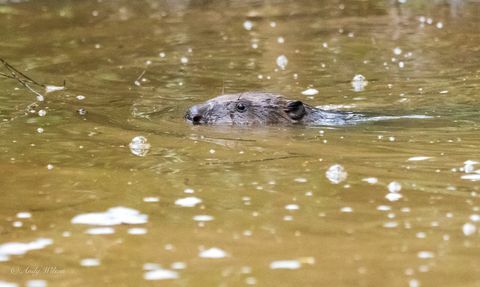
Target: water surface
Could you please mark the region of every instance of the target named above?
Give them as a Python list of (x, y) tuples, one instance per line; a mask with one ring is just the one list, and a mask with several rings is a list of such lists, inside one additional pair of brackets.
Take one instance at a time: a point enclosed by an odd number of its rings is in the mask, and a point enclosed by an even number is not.
[[(47, 94), (45, 102), (36, 102), (35, 95), (8, 78), (0, 80), (0, 279), (0, 286), (329, 286), (479, 286), (480, 156), (480, 95), (480, 5), (474, 1), (286, 1), (229, 1), (0, 1), (1, 57), (39, 82), (60, 86), (65, 79), (68, 89)], [(384, 116), (424, 115), (432, 118), (368, 122), (344, 127), (216, 127), (187, 125), (182, 118), (187, 107), (217, 95), (252, 90), (272, 91), (319, 106)], [(150, 145), (146, 156), (136, 156), (128, 145), (136, 136), (144, 136)], [(355, 91), (350, 80), (359, 73), (369, 82), (362, 91)], [(320, 93), (308, 97), (301, 93), (312, 87)], [(276, 63), (282, 54), (289, 62), (281, 68)], [(38, 104), (30, 113), (25, 110), (33, 103)], [(85, 108), (87, 115), (79, 115), (78, 108)]]

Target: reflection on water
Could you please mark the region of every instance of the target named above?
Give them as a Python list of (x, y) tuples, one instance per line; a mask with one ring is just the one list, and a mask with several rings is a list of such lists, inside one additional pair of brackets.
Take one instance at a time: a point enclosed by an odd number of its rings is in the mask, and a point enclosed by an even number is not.
[[(37, 81), (57, 87), (66, 80), (66, 90), (49, 91), (43, 101), (11, 79), (0, 79), (0, 214), (0, 286), (132, 286), (162, 284), (170, 286), (433, 286), (477, 286), (480, 282), (477, 265), (480, 249), (478, 228), (480, 220), (479, 87), (480, 5), (474, 1), (309, 1), (96, 1), (6, 1), (0, 1), (1, 57)], [(182, 118), (186, 108), (217, 95), (251, 90), (272, 91), (322, 107), (356, 111), (382, 119), (345, 127), (219, 127), (187, 125)], [(403, 117), (410, 115), (429, 116), (425, 118)]]

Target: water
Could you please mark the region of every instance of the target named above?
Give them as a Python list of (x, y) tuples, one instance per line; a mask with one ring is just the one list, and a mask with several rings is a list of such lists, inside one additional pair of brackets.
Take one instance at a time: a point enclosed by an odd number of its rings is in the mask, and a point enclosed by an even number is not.
[[(479, 88), (480, 5), (473, 1), (321, 1), (211, 1), (0, 1), (1, 57), (34, 79), (55, 88), (66, 82), (66, 90), (50, 89), (41, 103), (35, 94), (9, 79), (0, 79), (0, 244), (5, 250), (0, 255), (0, 286), (131, 286), (366, 286), (479, 286), (478, 260), (480, 256), (479, 219), (480, 215)], [(252, 90), (274, 91), (319, 107), (324, 106), (399, 119), (372, 121), (344, 127), (216, 127), (187, 125), (182, 118), (187, 107), (220, 94)], [(351, 86), (354, 75), (363, 75), (368, 82), (360, 91)], [(336, 164), (343, 168), (332, 173), (343, 180), (332, 184), (326, 172)], [(289, 64), (279, 68), (276, 60), (283, 55)], [(74, 218), (88, 219), (88, 224), (74, 224)], [(423, 115), (431, 118), (400, 118), (409, 115)]]

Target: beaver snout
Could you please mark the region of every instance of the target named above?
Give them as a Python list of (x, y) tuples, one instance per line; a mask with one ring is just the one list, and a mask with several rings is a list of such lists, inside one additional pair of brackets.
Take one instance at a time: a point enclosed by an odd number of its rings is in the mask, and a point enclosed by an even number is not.
[(185, 116), (185, 119), (192, 122), (192, 124), (200, 124), (204, 123), (202, 121), (204, 118), (205, 113), (208, 111), (208, 105), (195, 105), (188, 109)]

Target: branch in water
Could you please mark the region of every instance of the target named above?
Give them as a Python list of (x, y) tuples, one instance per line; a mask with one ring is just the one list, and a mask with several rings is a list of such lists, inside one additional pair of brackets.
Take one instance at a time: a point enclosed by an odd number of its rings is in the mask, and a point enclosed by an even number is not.
[(3, 59), (0, 58), (0, 61), (6, 68), (11, 74), (0, 73), (0, 77), (1, 76), (15, 80), (27, 89), (36, 95), (38, 101), (44, 101), (44, 95), (43, 95), (31, 87), (30, 85), (35, 85), (44, 88), (46, 93), (54, 91), (63, 90), (65, 89), (65, 80), (62, 86), (44, 85), (34, 80), (23, 73), (19, 71)]

